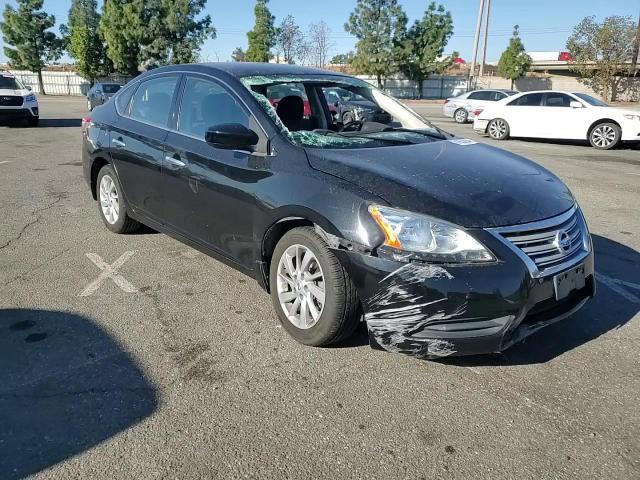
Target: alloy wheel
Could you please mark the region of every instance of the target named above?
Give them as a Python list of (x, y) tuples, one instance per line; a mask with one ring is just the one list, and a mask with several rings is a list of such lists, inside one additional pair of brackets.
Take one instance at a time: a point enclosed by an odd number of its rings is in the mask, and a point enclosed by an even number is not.
[(460, 109), (455, 112), (455, 119), (457, 123), (462, 123), (466, 122), (467, 116), (466, 112), (464, 110)]
[(604, 148), (608, 147), (615, 141), (616, 137), (616, 133), (613, 127), (609, 125), (600, 125), (595, 128), (592, 133), (592, 139), (594, 144), (599, 147)]
[(495, 120), (490, 123), (489, 128), (489, 135), (495, 139), (499, 139), (503, 137), (507, 131), (507, 127), (506, 123), (502, 120)]
[(120, 211), (119, 198), (115, 182), (110, 175), (104, 175), (101, 180), (99, 191), (100, 201), (102, 212), (108, 223), (115, 224), (118, 220)]
[(317, 323), (322, 313), (325, 303), (325, 278), (319, 262), (314, 253), (307, 246), (296, 244), (286, 249), (279, 261), (277, 272), (277, 293), (280, 304), (288, 320), (296, 327), (302, 329), (309, 329)]

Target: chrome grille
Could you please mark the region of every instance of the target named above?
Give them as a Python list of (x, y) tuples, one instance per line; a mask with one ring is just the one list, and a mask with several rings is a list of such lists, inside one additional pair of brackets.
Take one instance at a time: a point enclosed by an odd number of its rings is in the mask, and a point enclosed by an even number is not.
[(0, 106), (22, 106), (23, 104), (23, 97), (21, 96), (16, 96), (0, 95)]
[(522, 253), (531, 262), (528, 262), (536, 276), (553, 273), (560, 270), (584, 257), (588, 250), (587, 229), (581, 214), (574, 206), (572, 209), (556, 217), (543, 221), (507, 227), (492, 229), (499, 237), (507, 241), (518, 253)]

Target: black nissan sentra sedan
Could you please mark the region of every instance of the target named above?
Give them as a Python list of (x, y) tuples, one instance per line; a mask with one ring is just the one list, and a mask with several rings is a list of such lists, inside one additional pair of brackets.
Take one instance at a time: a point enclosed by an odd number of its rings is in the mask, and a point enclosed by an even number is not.
[[(372, 347), (428, 358), (502, 351), (536, 330), (576, 312), (595, 292), (592, 244), (585, 220), (571, 192), (553, 173), (518, 155), (443, 132), (397, 101), (362, 80), (332, 72), (287, 65), (240, 63), (165, 66), (140, 75), (83, 121), (83, 159), (85, 176), (106, 227), (114, 233), (128, 233), (145, 223), (253, 277), (269, 292), (282, 325), (298, 342), (319, 347), (349, 338), (361, 321), (366, 322)], [(354, 121), (344, 124), (330, 114), (323, 89), (345, 89), (377, 105), (388, 121)], [(283, 97), (274, 108), (269, 101), (271, 91), (284, 85), (301, 94)]]

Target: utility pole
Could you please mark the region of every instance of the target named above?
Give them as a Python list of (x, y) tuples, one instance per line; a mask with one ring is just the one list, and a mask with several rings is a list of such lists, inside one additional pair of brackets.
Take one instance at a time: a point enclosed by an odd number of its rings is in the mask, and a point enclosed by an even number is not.
[(482, 77), (484, 73), (484, 68), (486, 61), (487, 46), (490, 9), (491, 0), (486, 0), (486, 12), (484, 22), (484, 31), (483, 46), (482, 61), (480, 65), (479, 77)]
[(474, 42), (472, 59), (471, 68), (469, 72), (467, 90), (471, 90), (472, 86), (472, 80), (475, 76), (475, 70), (477, 54), (478, 47), (483, 13), (484, 7), (484, 0), (479, 0), (479, 6), (477, 20), (476, 29), (474, 38)]
[(632, 53), (631, 64), (632, 72), (633, 76), (636, 76), (637, 70), (638, 57), (640, 52), (640, 17), (639, 15), (638, 26), (636, 32), (636, 36)]

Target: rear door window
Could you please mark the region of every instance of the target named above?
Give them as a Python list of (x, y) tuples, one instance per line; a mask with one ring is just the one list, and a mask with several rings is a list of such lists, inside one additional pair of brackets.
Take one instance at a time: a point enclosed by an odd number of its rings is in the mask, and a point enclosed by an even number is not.
[(142, 82), (136, 91), (132, 100), (130, 116), (134, 119), (162, 127), (166, 127), (168, 123), (174, 93), (178, 80), (178, 76), (172, 75), (147, 80)]
[(472, 92), (468, 97), (468, 99), (473, 100), (490, 100), (492, 92), (482, 91), (478, 91), (476, 92)]
[(250, 116), (235, 97), (221, 85), (215, 82), (196, 77), (188, 77), (185, 84), (181, 105), (178, 126), (178, 130), (204, 140), (206, 131), (211, 127), (222, 124), (236, 123), (250, 128)]

